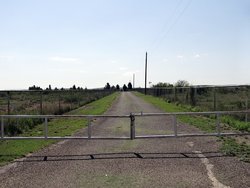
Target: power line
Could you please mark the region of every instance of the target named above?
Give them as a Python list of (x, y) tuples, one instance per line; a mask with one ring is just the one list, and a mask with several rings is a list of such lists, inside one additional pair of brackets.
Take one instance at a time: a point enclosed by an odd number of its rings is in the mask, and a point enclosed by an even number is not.
[(159, 35), (162, 35), (166, 29), (168, 25), (171, 20), (172, 19), (173, 19), (180, 5), (182, 4), (183, 0), (180, 0), (177, 4), (176, 6), (170, 15), (165, 21), (163, 26), (160, 32), (158, 32), (158, 33), (154, 40), (151, 44), (150, 47), (155, 45), (159, 40)]
[[(192, 1), (193, 0), (189, 0), (188, 2), (176, 18), (172, 23), (166, 30), (164, 34), (162, 35), (163, 36), (154, 41), (155, 42), (151, 44), (153, 44), (150, 51), (151, 51), (151, 53), (158, 48), (160, 44), (163, 40), (165, 38), (178, 22), (182, 16), (183, 16), (185, 12), (189, 7)], [(177, 5), (171, 17), (171, 18), (174, 17), (177, 10), (181, 4), (182, 4), (183, 0), (181, 0)], [(164, 25), (164, 29), (166, 28), (167, 24), (166, 22)]]

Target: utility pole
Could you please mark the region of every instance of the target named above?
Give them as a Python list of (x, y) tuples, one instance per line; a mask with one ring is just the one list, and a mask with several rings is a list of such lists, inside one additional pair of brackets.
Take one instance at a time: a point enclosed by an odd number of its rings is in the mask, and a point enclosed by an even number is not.
[(133, 90), (135, 87), (135, 74), (133, 74)]
[(147, 93), (147, 53), (146, 51), (145, 64), (145, 96)]

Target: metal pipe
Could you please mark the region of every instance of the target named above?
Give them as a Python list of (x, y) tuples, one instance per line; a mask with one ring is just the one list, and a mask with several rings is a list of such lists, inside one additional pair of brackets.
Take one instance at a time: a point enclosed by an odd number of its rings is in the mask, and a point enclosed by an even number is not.
[[(129, 115), (0, 115), (0, 117), (9, 118), (46, 118), (46, 117), (51, 119), (56, 118), (97, 118), (127, 118), (131, 116)], [(142, 114), (141, 112), (137, 113), (133, 113), (134, 116), (156, 116), (175, 115), (209, 115), (213, 114), (214, 115), (219, 114), (223, 115), (236, 114), (243, 114), (250, 113), (249, 111), (217, 111), (213, 112), (183, 112), (165, 113), (144, 113)]]

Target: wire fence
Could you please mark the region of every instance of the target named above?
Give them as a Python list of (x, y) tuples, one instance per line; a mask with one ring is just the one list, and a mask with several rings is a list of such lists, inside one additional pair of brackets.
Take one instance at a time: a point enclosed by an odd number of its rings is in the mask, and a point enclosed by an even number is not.
[[(193, 107), (197, 107), (204, 111), (219, 111), (242, 110), (248, 110), (250, 101), (250, 86), (212, 86), (214, 87), (208, 86), (193, 86), (189, 87), (181, 87), (159, 88), (147, 88), (147, 94), (159, 97), (161, 97), (170, 102), (173, 102), (178, 104), (182, 104), (189, 105)], [(137, 88), (136, 90), (144, 94), (144, 88)]]
[(56, 90), (28, 91), (30, 90), (25, 91), (21, 91), (17, 90), (13, 91), (0, 91), (0, 115), (29, 114), (37, 114), (41, 115), (50, 114), (62, 114), (71, 110), (75, 109), (88, 103), (108, 95), (112, 93), (112, 90), (86, 90)]

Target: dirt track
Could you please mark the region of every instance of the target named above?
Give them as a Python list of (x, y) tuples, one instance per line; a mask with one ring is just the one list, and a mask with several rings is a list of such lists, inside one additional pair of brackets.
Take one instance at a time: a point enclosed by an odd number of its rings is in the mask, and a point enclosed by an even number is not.
[[(250, 187), (250, 164), (242, 162), (233, 157), (224, 156), (218, 152), (218, 141), (214, 138), (167, 138), (168, 139), (120, 140), (84, 140), (76, 140), (64, 141), (36, 153), (20, 162), (16, 162), (12, 167), (0, 169), (0, 187), (106, 187), (224, 187), (228, 186), (233, 187), (241, 187), (245, 188)], [(115, 114), (119, 115), (128, 114), (131, 112), (160, 112), (160, 110), (142, 100), (128, 92), (129, 93), (122, 93), (107, 114)], [(129, 136), (129, 119), (106, 119), (104, 120), (96, 120), (93, 124), (93, 135), (104, 136)], [(136, 118), (136, 135), (151, 134), (162, 134), (172, 132), (171, 121), (171, 117), (163, 117), (159, 118)], [(190, 132), (199, 131), (195, 128), (178, 124), (178, 129), (182, 132)], [(84, 134), (85, 130), (83, 130), (78, 134)], [(48, 158), (44, 161), (44, 156)]]

